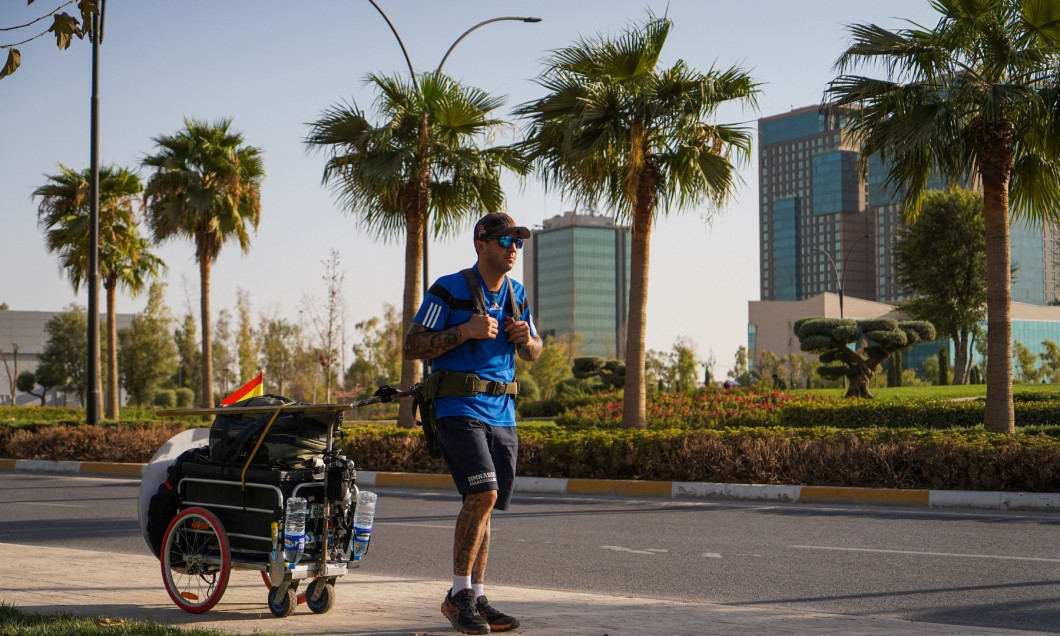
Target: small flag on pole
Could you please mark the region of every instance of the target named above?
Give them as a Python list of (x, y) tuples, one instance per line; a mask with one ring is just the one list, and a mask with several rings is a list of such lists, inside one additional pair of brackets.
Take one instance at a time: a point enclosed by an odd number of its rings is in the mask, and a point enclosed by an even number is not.
[(251, 380), (221, 401), (220, 405), (230, 405), (236, 402), (252, 397), (263, 395), (263, 370), (259, 370), (259, 373)]

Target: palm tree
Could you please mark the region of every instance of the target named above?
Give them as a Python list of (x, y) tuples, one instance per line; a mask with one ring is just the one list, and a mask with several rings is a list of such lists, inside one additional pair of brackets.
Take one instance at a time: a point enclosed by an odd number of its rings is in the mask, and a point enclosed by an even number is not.
[(231, 119), (222, 119), (214, 123), (184, 119), (184, 129), (173, 135), (153, 138), (159, 150), (142, 161), (144, 165), (154, 169), (145, 189), (149, 225), (156, 241), (163, 242), (174, 237), (193, 240), (200, 273), (201, 296), (200, 301), (202, 332), (202, 388), (201, 403), (209, 409), (214, 405), (210, 316), (210, 273), (223, 245), (230, 240), (237, 241), (242, 251), (249, 251), (250, 230), (258, 227), (261, 213), (260, 188), (264, 173), (261, 149), (244, 144), (243, 135), (231, 130)]
[[(502, 167), (524, 174), (528, 167), (513, 148), (494, 147), (482, 148), (478, 143), (505, 125), (503, 121), (490, 116), (504, 101), (473, 87), (467, 87), (436, 71), (408, 79), (370, 74), (367, 81), (379, 91), (376, 108), (380, 123), (374, 123), (354, 104), (343, 103), (326, 109), (311, 127), (305, 142), (310, 149), (326, 149), (328, 157), (322, 179), (336, 193), (341, 209), (356, 215), (359, 226), (378, 240), (405, 240), (405, 269), (403, 299), (403, 333), (407, 332), (420, 302), (423, 233), (428, 221), (435, 236), (451, 235), (473, 215), (501, 210), (506, 202), (499, 178)], [(401, 386), (409, 386), (419, 380), (418, 364), (412, 360), (402, 360)], [(411, 404), (401, 402), (398, 424), (412, 427)]]
[[(116, 293), (119, 284), (135, 295), (144, 289), (147, 278), (157, 276), (165, 265), (151, 250), (151, 244), (139, 233), (134, 206), (143, 187), (139, 175), (128, 168), (111, 166), (99, 169), (99, 261), (100, 279), (106, 293), (107, 317), (107, 387), (104, 416), (109, 419), (118, 419), (119, 397), (117, 355)], [(41, 198), (38, 210), (38, 224), (45, 232), (48, 251), (59, 254), (60, 263), (70, 279), (76, 292), (90, 278), (89, 209), (91, 170), (77, 172), (60, 164), (60, 174), (47, 176), (49, 182), (35, 190), (33, 196)]]
[[(937, 172), (955, 182), (971, 181), (983, 189), (985, 222), (988, 343), (985, 428), (995, 432), (1015, 432), (1012, 396), (1009, 227), (1010, 210), (1038, 221), (1054, 217), (1060, 209), (1060, 164), (1056, 161), (1060, 134), (1057, 94), (1060, 30), (1060, 14), (1056, 3), (1021, 0), (932, 0), (932, 5), (942, 16), (931, 30), (916, 25), (892, 31), (868, 23), (851, 26), (852, 43), (835, 64), (840, 74), (826, 90), (831, 107), (842, 110), (852, 131), (863, 143), (861, 162), (863, 170), (871, 156), (879, 154), (889, 166), (888, 184), (897, 192), (904, 192), (901, 206), (908, 219), (917, 216), (929, 178)], [(885, 80), (846, 73), (860, 66), (882, 68)]]
[(646, 317), (650, 233), (659, 213), (666, 214), (671, 208), (684, 209), (706, 202), (721, 206), (733, 196), (738, 180), (735, 164), (749, 160), (752, 136), (746, 128), (708, 123), (721, 105), (732, 102), (756, 108), (757, 83), (741, 68), (701, 73), (680, 60), (666, 69), (658, 60), (673, 23), (650, 15), (645, 25), (630, 24), (622, 34), (610, 39), (600, 36), (581, 40), (552, 54), (538, 82), (549, 92), (545, 97), (522, 105), (516, 112), (530, 121), (525, 147), (548, 188), (558, 188), (566, 196), (593, 206), (602, 198), (620, 219), (632, 221), (629, 315), (626, 338), (626, 374), (623, 427), (646, 427), (644, 381)]

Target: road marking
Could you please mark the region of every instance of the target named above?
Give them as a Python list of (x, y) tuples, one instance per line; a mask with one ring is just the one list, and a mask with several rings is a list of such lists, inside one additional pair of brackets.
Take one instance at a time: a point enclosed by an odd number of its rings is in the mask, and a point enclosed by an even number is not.
[(649, 549), (641, 550), (629, 548), (622, 546), (615, 546), (605, 545), (600, 547), (600, 549), (639, 554), (653, 555), (662, 552), (667, 552), (667, 550), (659, 549)]
[(719, 553), (703, 553), (702, 552), (701, 557), (712, 558), (722, 558), (722, 555)]
[[(16, 502), (20, 505), (34, 505), (38, 506), (59, 507), (64, 507), (83, 508), (88, 507), (87, 505), (77, 504), (53, 503), (41, 502)], [(15, 502), (4, 502), (7, 503), (17, 503)]]
[(824, 546), (788, 545), (787, 548), (814, 550), (821, 550), (876, 553), (911, 555), (920, 556), (955, 557), (964, 558), (989, 559), (1059, 563), (1060, 559), (1036, 557), (1025, 557), (1001, 555), (984, 555), (955, 553), (911, 551), (878, 549), (856, 548)]

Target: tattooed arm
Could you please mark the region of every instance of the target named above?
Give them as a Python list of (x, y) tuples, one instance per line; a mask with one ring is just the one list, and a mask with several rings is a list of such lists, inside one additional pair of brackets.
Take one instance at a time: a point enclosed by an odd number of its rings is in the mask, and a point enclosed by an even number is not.
[(415, 323), (412, 324), (404, 339), (403, 354), (406, 359), (423, 359), (434, 358), (454, 348), (465, 341), (472, 339), (487, 339), (495, 337), (498, 332), (498, 325), (497, 320), (489, 316), (474, 314), (469, 321), (442, 331), (434, 331)]

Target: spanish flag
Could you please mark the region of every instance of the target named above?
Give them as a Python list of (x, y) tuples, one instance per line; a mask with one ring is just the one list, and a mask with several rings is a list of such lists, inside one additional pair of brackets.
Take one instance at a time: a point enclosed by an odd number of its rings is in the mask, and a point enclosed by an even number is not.
[(263, 395), (263, 370), (259, 370), (259, 373), (251, 380), (221, 401), (220, 405), (229, 405), (251, 397), (259, 396)]

